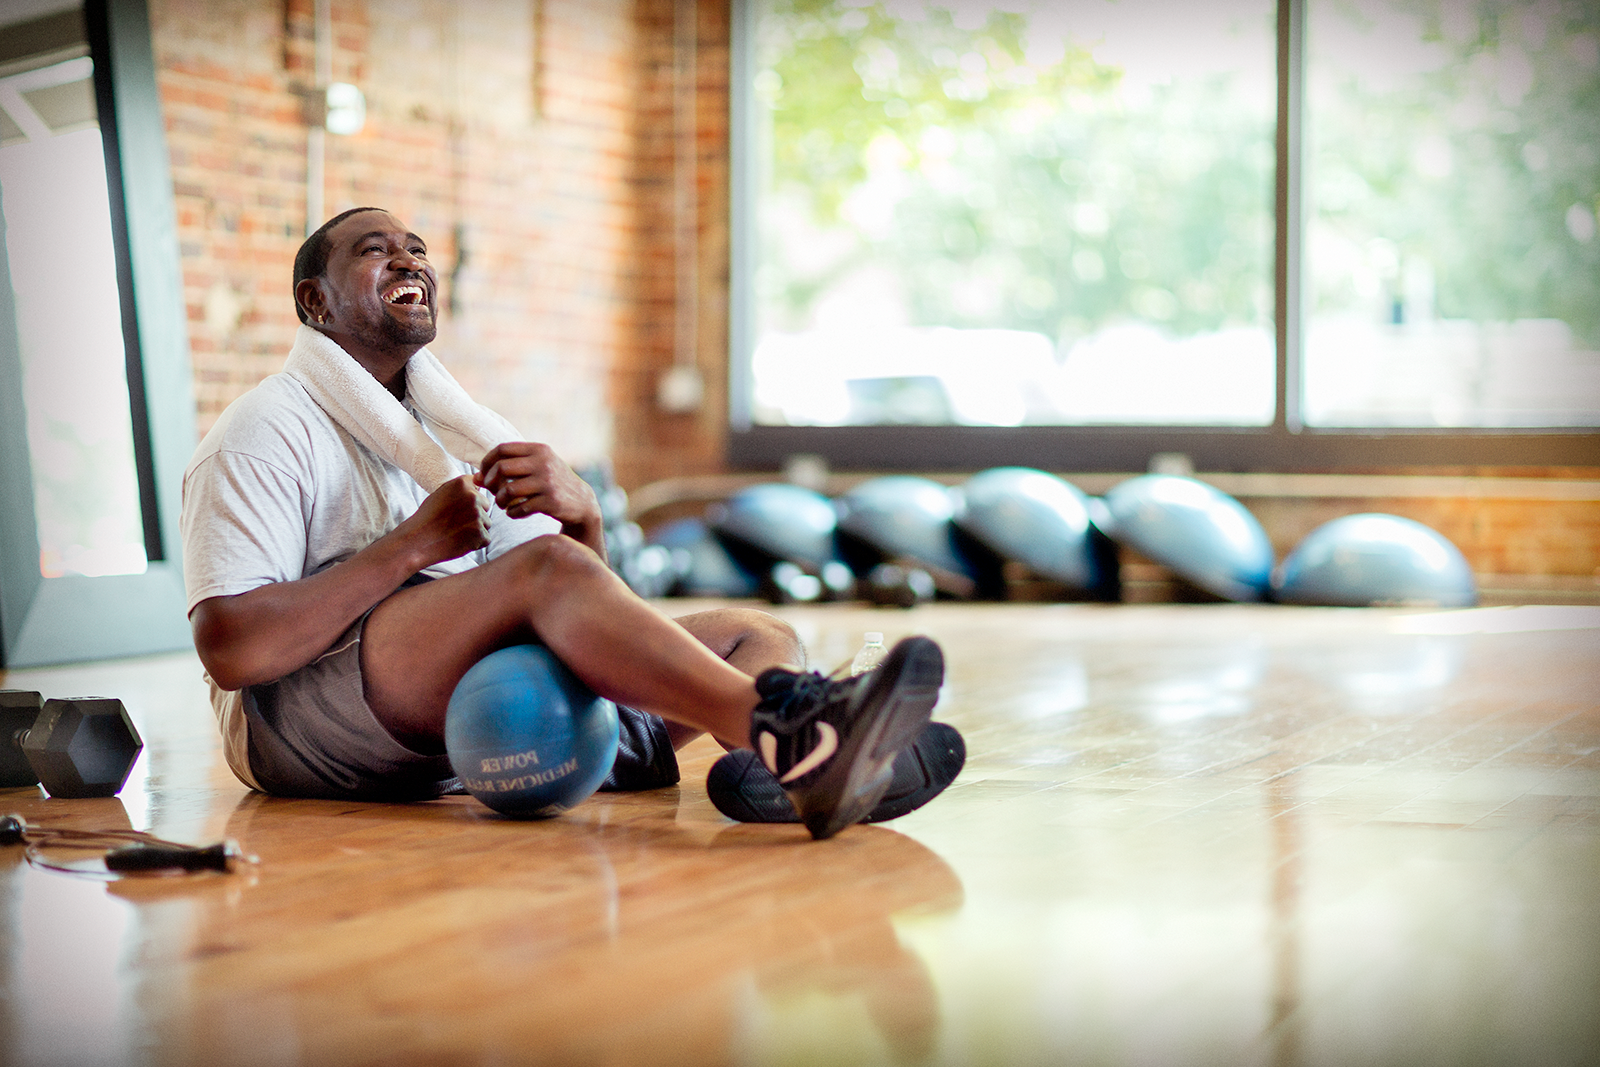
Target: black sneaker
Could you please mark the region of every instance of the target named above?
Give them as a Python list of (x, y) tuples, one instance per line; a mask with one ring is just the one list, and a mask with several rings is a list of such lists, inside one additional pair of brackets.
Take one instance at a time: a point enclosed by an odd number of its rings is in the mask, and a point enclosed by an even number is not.
[(837, 680), (814, 673), (798, 673), (775, 667), (763, 672), (755, 682), (762, 699), (752, 714), (750, 742), (768, 771), (775, 777), (814, 839), (821, 840), (865, 818), (886, 794), (892, 782), (892, 763), (899, 752), (913, 742), (930, 718), (943, 678), (943, 657), (938, 645), (924, 636), (900, 640), (875, 670), (857, 677)]
[[(890, 788), (862, 822), (874, 823), (892, 820), (919, 808), (943, 791), (959, 774), (965, 762), (965, 743), (958, 730), (943, 722), (928, 722), (911, 745), (894, 757)], [(780, 785), (752, 751), (739, 749), (722, 757), (711, 767), (706, 784), (709, 797), (722, 814), (743, 823), (797, 823), (799, 816)]]

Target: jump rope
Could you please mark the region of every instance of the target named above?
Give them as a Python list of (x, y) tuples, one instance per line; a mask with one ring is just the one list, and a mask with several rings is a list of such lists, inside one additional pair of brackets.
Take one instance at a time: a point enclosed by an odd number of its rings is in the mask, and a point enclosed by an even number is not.
[[(190, 874), (211, 871), (229, 873), (242, 863), (257, 863), (257, 857), (243, 853), (236, 841), (229, 840), (206, 846), (183, 844), (137, 830), (80, 830), (29, 823), (22, 815), (0, 815), (0, 846), (23, 845), (27, 862), (36, 869), (93, 878), (109, 879), (131, 874)], [(90, 860), (60, 862), (47, 856), (45, 851), (103, 852), (104, 869), (82, 865)]]

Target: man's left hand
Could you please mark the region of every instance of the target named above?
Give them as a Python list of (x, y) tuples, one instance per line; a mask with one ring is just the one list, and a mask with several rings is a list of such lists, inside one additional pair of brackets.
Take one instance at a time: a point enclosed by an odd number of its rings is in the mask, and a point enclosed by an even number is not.
[(530, 442), (507, 442), (498, 445), (485, 455), (473, 480), (492, 494), (497, 504), (512, 518), (522, 518), (536, 513), (549, 515), (562, 523), (562, 532), (588, 545), (604, 558), (603, 521), (594, 491), (548, 445)]

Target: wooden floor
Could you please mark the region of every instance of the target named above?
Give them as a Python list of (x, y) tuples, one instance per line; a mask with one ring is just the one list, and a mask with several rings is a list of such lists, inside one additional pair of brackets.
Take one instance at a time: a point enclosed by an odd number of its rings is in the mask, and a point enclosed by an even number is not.
[(702, 789), (713, 746), (692, 747), (680, 789), (599, 797), (549, 823), (506, 822), (466, 797), (409, 806), (275, 800), (248, 793), (226, 772), (192, 655), (6, 673), (4, 686), (123, 697), (148, 741), (132, 781), (115, 801), (46, 800), (34, 790), (0, 791), (0, 805), (44, 824), (136, 827), (191, 841), (236, 838), (261, 861), (242, 874), (104, 882), (34, 870), (14, 847), (0, 852), (0, 1063), (9, 1064), (1097, 1064), (1576, 1064), (1600, 1062), (1600, 609), (1577, 607), (1499, 608), (1453, 613), (1220, 606), (937, 605), (906, 613), (837, 606), (785, 609), (825, 668), (849, 658), (865, 629), (929, 633), (945, 643), (951, 671), (939, 715), (963, 729), (972, 755), (947, 795), (907, 818), (812, 844), (798, 827), (742, 826), (720, 818)]

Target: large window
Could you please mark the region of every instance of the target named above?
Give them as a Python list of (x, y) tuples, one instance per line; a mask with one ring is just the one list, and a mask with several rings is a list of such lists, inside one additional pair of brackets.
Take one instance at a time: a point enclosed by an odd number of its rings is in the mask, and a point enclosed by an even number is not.
[(81, 55), (63, 59), (53, 52), (16, 61), (19, 71), (0, 77), (0, 207), (16, 320), (42, 576), (143, 574), (147, 564), (126, 367), (126, 354), (105, 163), (92, 82), (93, 64), (84, 41)]
[(143, 0), (32, 0), (0, 12), (0, 524), (0, 665), (12, 667), (180, 648), (189, 644), (177, 544), (179, 479), (193, 447), (193, 409), (174, 217), (147, 15)]
[(814, 451), (843, 466), (973, 466), (1009, 461), (1078, 469), (1140, 467), (1152, 452), (1186, 451), (1211, 468), (1297, 469), (1430, 463), (1596, 462), (1600, 410), (1600, 148), (1600, 13), (1582, 0), (1237, 0), (1196, 5), (1153, 0), (749, 0), (736, 41), (733, 459), (759, 465)]
[(1311, 0), (1306, 44), (1309, 197), (1304, 414), (1313, 426), (1593, 426), (1600, 423), (1600, 125), (1600, 10), (1592, 3), (1467, 3), (1462, 0)]

